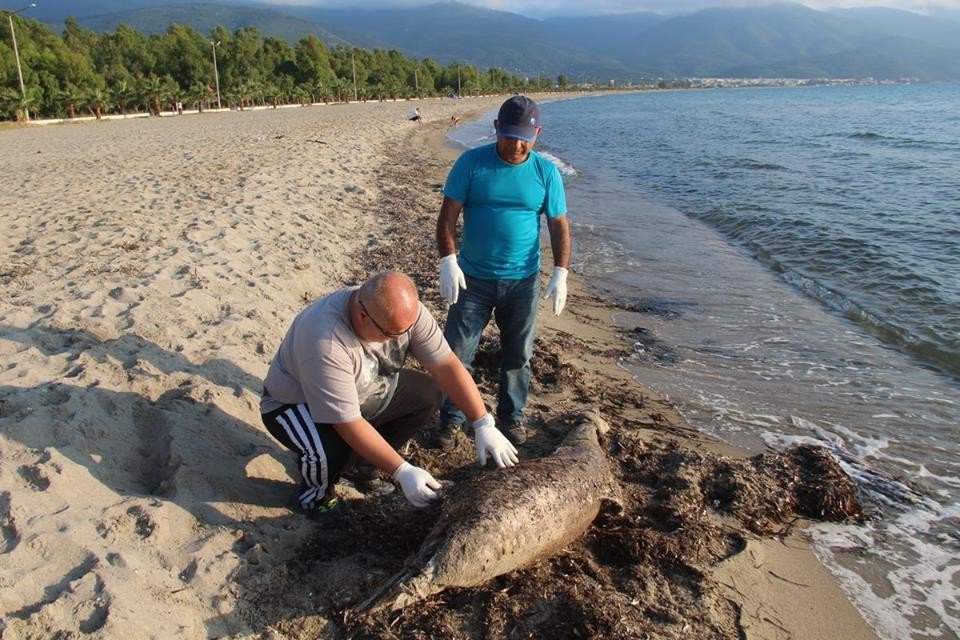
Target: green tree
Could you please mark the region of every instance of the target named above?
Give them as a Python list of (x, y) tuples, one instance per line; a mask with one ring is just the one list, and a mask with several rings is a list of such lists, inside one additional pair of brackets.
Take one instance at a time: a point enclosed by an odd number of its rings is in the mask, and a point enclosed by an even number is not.
[(132, 81), (126, 79), (122, 79), (110, 87), (109, 94), (112, 102), (120, 111), (124, 115), (126, 115), (128, 103), (137, 98), (137, 89)]
[(172, 24), (162, 36), (158, 38), (154, 44), (156, 51), (156, 66), (155, 71), (159, 76), (168, 75), (182, 88), (186, 90), (201, 81), (206, 81), (213, 76), (211, 48), (209, 42), (200, 34), (188, 26)]
[[(147, 37), (125, 24), (100, 35), (81, 27), (75, 19), (68, 18), (60, 35), (37, 21), (16, 16), (15, 21), (27, 97), (21, 97), (7, 23), (0, 20), (0, 117), (24, 118), (27, 111), (36, 115), (64, 114), (72, 118), (81, 107), (98, 117), (114, 109), (122, 113), (139, 106), (157, 115), (175, 98), (185, 97), (196, 103), (199, 112), (213, 96), (217, 70), (220, 88), (229, 101), (242, 109), (255, 104), (316, 101), (395, 98), (459, 91), (470, 94), (541, 86), (494, 68), (482, 73), (478, 68), (457, 62), (444, 67), (430, 59), (412, 60), (395, 50), (369, 50), (341, 45), (329, 49), (314, 35), (302, 39), (293, 47), (277, 37), (263, 38), (258, 30), (249, 26), (231, 33), (221, 25), (214, 28), (208, 39), (187, 25), (171, 24), (164, 33)], [(213, 43), (217, 43), (217, 68), (212, 64)]]
[(237, 30), (231, 38), (218, 47), (218, 65), (220, 69), (220, 85), (239, 88), (245, 81), (260, 81), (264, 78), (259, 65), (262, 57), (259, 52), (261, 44), (260, 32), (254, 27), (246, 27)]
[[(366, 95), (364, 90), (369, 72), (369, 68), (366, 62), (369, 53), (362, 49), (355, 48), (338, 45), (331, 52), (331, 65), (337, 77), (346, 83), (346, 87), (341, 87), (341, 95), (346, 94), (349, 99), (353, 99), (353, 91), (355, 85), (358, 90), (358, 94)], [(354, 85), (354, 68), (356, 81)]]
[(236, 90), (239, 95), (239, 100), (240, 110), (244, 110), (244, 106), (254, 106), (257, 100), (262, 98), (263, 90), (263, 86), (261, 82), (255, 79), (250, 79), (240, 83)]
[(344, 95), (349, 93), (352, 83), (338, 77), (333, 82), (333, 86), (332, 88), (335, 93), (337, 103), (338, 102), (344, 102)]
[(297, 86), (292, 90), (291, 97), (301, 106), (305, 106), (310, 101), (311, 93), (308, 87), (302, 84)]
[(199, 113), (203, 113), (205, 101), (211, 98), (210, 88), (205, 82), (197, 81), (189, 87), (186, 93), (190, 97), (190, 101), (195, 104)]
[(121, 23), (114, 33), (103, 34), (99, 39), (92, 53), (95, 67), (104, 77), (107, 82), (111, 84), (125, 78), (142, 79), (154, 71), (155, 57), (146, 37), (127, 25)]
[(261, 93), (266, 103), (268, 101), (275, 110), (281, 100), (283, 92), (278, 85), (272, 82), (267, 82), (262, 85), (262, 91)]
[(152, 74), (140, 81), (140, 95), (147, 100), (149, 110), (152, 115), (156, 116), (160, 116), (163, 105), (169, 103), (171, 99), (179, 93), (180, 89), (174, 80), (169, 76), (160, 77), (156, 75)]
[(320, 40), (312, 34), (300, 40), (295, 48), (294, 55), (296, 66), (296, 72), (299, 83), (315, 88), (331, 84), (336, 77), (330, 63), (330, 58), (328, 50)]
[(110, 106), (108, 94), (104, 88), (96, 86), (89, 89), (84, 96), (84, 103), (91, 114), (98, 120), (100, 120), (103, 112), (107, 110)]
[[(14, 15), (13, 20), (16, 32), (20, 63), (26, 97), (20, 95), (20, 104), (15, 110), (18, 118), (25, 118), (28, 112), (32, 118), (55, 114), (57, 110), (56, 96), (63, 81), (63, 67), (68, 62), (66, 58), (68, 51), (60, 38), (39, 22)], [(0, 53), (0, 67), (4, 72), (1, 79), (6, 86), (20, 89), (16, 61), (12, 49), (5, 46), (10, 40), (7, 16), (3, 16), (0, 26), (4, 44)]]
[(315, 81), (309, 86), (309, 90), (312, 102), (316, 102), (323, 101), (324, 103), (328, 103), (330, 98), (333, 94), (334, 86), (337, 80), (334, 76), (330, 79), (325, 81)]
[(69, 16), (65, 21), (63, 36), (64, 42), (68, 49), (90, 60), (93, 51), (96, 47), (98, 42), (98, 37), (96, 33), (90, 30), (81, 27), (73, 16)]
[(275, 37), (267, 37), (262, 44), (259, 63), (261, 71), (260, 77), (265, 83), (272, 82), (276, 89), (276, 96), (271, 97), (280, 102), (291, 93), (297, 81), (298, 69), (294, 59), (295, 57), (294, 50), (288, 45), (286, 41)]
[(17, 119), (17, 113), (19, 97), (19, 91), (15, 89), (7, 87), (0, 87), (0, 114), (5, 119)]
[(42, 95), (40, 91), (37, 87), (28, 87), (24, 96), (19, 90), (15, 89), (4, 88), (0, 98), (3, 102), (3, 110), (8, 113), (13, 114), (15, 121), (26, 121), (29, 113), (33, 113), (36, 117), (37, 109), (41, 102)]
[(84, 99), (84, 92), (78, 87), (72, 84), (69, 84), (61, 90), (57, 96), (57, 99), (64, 110), (68, 118), (72, 119), (76, 117), (76, 108), (81, 105)]

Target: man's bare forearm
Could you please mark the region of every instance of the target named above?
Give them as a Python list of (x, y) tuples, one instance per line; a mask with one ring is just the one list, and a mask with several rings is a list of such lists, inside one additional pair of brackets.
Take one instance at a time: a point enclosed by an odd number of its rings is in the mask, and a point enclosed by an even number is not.
[(382, 471), (391, 475), (404, 461), (403, 459), (373, 426), (363, 418), (349, 422), (332, 425), (334, 429), (356, 454)]
[(568, 268), (570, 263), (572, 250), (572, 244), (567, 216), (566, 215), (548, 220), (548, 228), (550, 235), (554, 266)]
[(455, 354), (451, 353), (448, 357), (438, 363), (426, 364), (424, 366), (444, 392), (449, 396), (451, 400), (465, 415), (469, 422), (473, 422), (483, 416), (487, 411), (479, 391), (473, 379)]
[(444, 197), (437, 223), (436, 236), (439, 256), (442, 257), (456, 253), (456, 227), (462, 208), (462, 204), (448, 197)]

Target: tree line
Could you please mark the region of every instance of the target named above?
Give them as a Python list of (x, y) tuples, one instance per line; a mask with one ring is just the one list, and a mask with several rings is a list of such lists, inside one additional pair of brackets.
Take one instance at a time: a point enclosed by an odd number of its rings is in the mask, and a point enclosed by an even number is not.
[(254, 27), (242, 27), (232, 33), (220, 26), (213, 29), (208, 38), (187, 25), (171, 24), (164, 34), (147, 36), (126, 25), (119, 25), (114, 32), (96, 33), (80, 26), (73, 17), (67, 19), (60, 36), (38, 21), (13, 16), (25, 92), (21, 93), (8, 19), (0, 22), (0, 118), (67, 117), (148, 111), (157, 115), (180, 101), (186, 108), (203, 109), (217, 106), (217, 84), (222, 106), (243, 109), (252, 106), (423, 97), (461, 93), (465, 95), (543, 90), (570, 85), (566, 78), (526, 78), (494, 67), (481, 72), (476, 66), (454, 62), (445, 67), (430, 59), (408, 58), (396, 50), (369, 50), (343, 45), (329, 47), (312, 34), (291, 45), (283, 39), (263, 35)]

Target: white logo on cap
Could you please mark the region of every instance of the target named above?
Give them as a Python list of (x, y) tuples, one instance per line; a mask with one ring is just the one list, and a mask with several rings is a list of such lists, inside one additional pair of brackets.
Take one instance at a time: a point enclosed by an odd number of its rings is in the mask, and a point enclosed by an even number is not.
[(536, 123), (536, 119), (531, 117), (530, 122), (531, 125), (535, 125)]

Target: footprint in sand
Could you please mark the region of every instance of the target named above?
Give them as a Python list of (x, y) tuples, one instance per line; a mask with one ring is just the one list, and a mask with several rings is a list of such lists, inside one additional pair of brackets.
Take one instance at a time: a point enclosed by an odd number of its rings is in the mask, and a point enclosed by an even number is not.
[(5, 554), (14, 550), (20, 541), (20, 535), (11, 511), (11, 498), (9, 492), (2, 492), (0, 495), (0, 554)]
[(150, 537), (156, 528), (156, 523), (143, 507), (135, 505), (130, 507), (122, 514), (98, 523), (96, 529), (98, 534), (105, 540), (110, 540), (129, 537), (134, 535), (142, 540)]
[(46, 491), (50, 485), (50, 481), (41, 468), (35, 465), (25, 465), (18, 468), (17, 472), (30, 488), (35, 491)]

